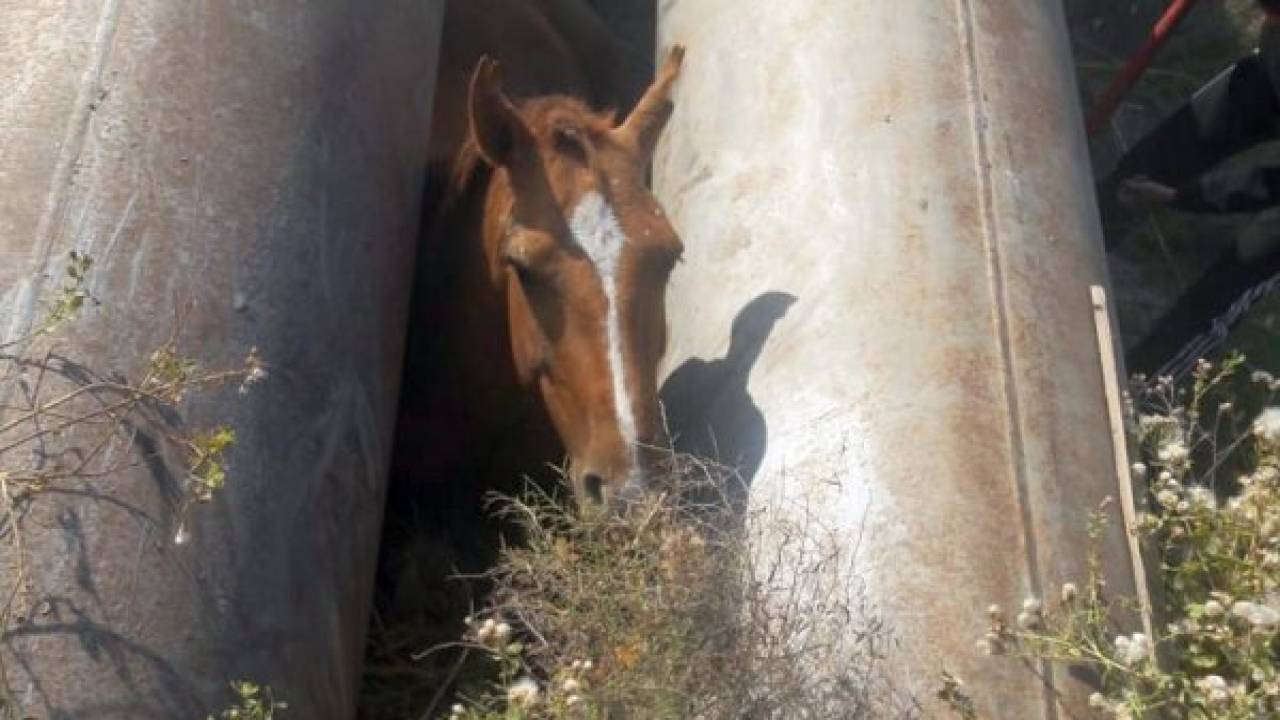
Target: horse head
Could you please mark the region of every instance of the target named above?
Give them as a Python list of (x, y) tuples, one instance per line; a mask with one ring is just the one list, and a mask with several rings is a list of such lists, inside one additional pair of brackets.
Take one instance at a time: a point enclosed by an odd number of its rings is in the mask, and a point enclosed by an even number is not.
[(646, 184), (646, 171), (657, 140), (672, 110), (670, 92), (684, 53), (677, 46), (633, 111), (619, 124), (612, 113), (595, 112), (579, 100), (563, 96), (546, 96), (515, 103), (503, 91), (496, 61), (482, 58), (471, 78), (468, 101), (470, 134), (475, 153), (494, 170), (485, 204), (483, 236), (489, 277), (505, 295), (510, 342), (519, 382), (537, 391), (568, 455), (570, 479), (580, 499), (609, 506), (642, 488), (653, 451), (663, 440), (657, 392), (657, 369), (666, 345), (665, 293), (669, 277), (682, 252), (681, 241)]

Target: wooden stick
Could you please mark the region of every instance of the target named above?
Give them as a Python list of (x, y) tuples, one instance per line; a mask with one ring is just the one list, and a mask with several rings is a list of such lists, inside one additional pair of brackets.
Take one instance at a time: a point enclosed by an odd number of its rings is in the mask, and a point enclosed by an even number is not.
[(1112, 437), (1114, 462), (1126, 535), (1130, 553), (1135, 586), (1138, 594), (1144, 631), (1151, 642), (1153, 662), (1154, 658), (1154, 639), (1151, 601), (1144, 559), (1136, 532), (1137, 512), (1123, 420), (1121, 396), (1113, 337), (1104, 287), (1095, 285), (1090, 287), (1103, 379), (1103, 385)]

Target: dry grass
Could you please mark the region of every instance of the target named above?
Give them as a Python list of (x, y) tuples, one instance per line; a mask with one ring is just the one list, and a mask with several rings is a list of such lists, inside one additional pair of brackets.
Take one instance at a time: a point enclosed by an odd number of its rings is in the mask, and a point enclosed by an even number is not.
[[(561, 496), (532, 486), (520, 498), (493, 497), (492, 509), (520, 529), (524, 542), (503, 547), (498, 564), (481, 578), (492, 589), (484, 609), (469, 618), (463, 640), (434, 649), (490, 659), (490, 674), (458, 687), (454, 718), (824, 718), (905, 716), (912, 713), (910, 703), (898, 697), (881, 664), (890, 648), (889, 632), (869, 608), (852, 568), (854, 549), (802, 513), (789, 520), (746, 512), (731, 489), (736, 477), (724, 467), (675, 454), (659, 488), (621, 514), (580, 514)], [(445, 687), (425, 716), (443, 711)]]

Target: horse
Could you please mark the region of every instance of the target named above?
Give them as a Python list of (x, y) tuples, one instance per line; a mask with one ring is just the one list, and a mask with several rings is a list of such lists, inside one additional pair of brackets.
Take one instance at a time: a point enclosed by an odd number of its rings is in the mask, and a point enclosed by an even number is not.
[[(564, 26), (522, 20), (518, 31), (492, 27), (501, 16), (484, 12), (494, 0), (450, 4), (456, 15), (477, 14), (491, 24), (479, 36), (447, 31), (437, 96), (437, 123), (432, 132), (434, 173), (448, 166), (448, 175), (429, 184), (433, 219), (419, 248), (419, 287), (414, 299), (399, 445), (415, 457), (411, 466), (443, 483), (467, 482), (457, 473), (489, 475), (522, 472), (567, 458), (567, 477), (580, 504), (616, 508), (643, 490), (656, 448), (663, 446), (656, 374), (666, 346), (665, 290), (683, 250), (680, 238), (646, 184), (646, 172), (657, 140), (673, 108), (670, 95), (683, 58), (683, 48), (675, 47), (633, 109), (621, 121), (613, 111), (594, 109), (587, 99), (608, 94), (607, 74), (589, 72), (589, 58), (576, 63), (571, 38), (542, 37), (537, 28)], [(526, 13), (581, 3), (539, 0), (516, 4)], [(465, 84), (457, 79), (458, 67), (472, 67)], [(515, 69), (513, 83), (503, 78), (507, 66)], [(571, 14), (582, 28), (586, 15)], [(485, 48), (485, 39), (504, 39)]]

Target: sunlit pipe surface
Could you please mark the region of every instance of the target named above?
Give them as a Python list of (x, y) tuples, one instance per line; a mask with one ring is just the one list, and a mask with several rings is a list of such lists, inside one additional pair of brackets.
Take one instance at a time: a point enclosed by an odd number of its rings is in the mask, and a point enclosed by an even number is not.
[[(1023, 597), (1040, 596), (1052, 608), (1063, 582), (1085, 578), (1087, 516), (1117, 489), (1088, 287), (1106, 283), (1103, 253), (1061, 2), (980, 0), (877, 2), (674, 0), (659, 3), (658, 58), (675, 42), (689, 48), (672, 119), (654, 166), (655, 188), (688, 248), (669, 297), (672, 378), (700, 375), (701, 381), (677, 383), (686, 397), (665, 396), (687, 414), (677, 422), (696, 439), (708, 426), (716, 438), (695, 443), (749, 469), (753, 505), (784, 513), (809, 512), (858, 547), (860, 574), (902, 645), (889, 651), (895, 678), (940, 717), (933, 699), (942, 667), (962, 677), (984, 716), (1020, 719), (1089, 716), (1081, 701), (1089, 689), (1057, 671), (1048, 689), (1018, 660), (980, 658), (974, 644), (987, 630), (986, 606), (995, 601), (1016, 612)], [(1120, 521), (1115, 516), (1103, 548), (1114, 594), (1132, 592)]]
[[(186, 307), (179, 347), (211, 367), (235, 365), (255, 344), (270, 367), (269, 379), (241, 399), (234, 389), (195, 397), (186, 415), (192, 428), (226, 422), (238, 432), (225, 492), (192, 512), (187, 544), (174, 545), (182, 478), (158, 469), (154, 460), (108, 481), (73, 483), (74, 493), (47, 492), (32, 499), (22, 522), (31, 594), (7, 629), (0, 652), (19, 715), (58, 718), (200, 718), (231, 702), (227, 681), (241, 678), (271, 685), (297, 718), (348, 718), (354, 711), (394, 413), (439, 32), (440, 1), (288, 0), (268, 3), (0, 0), (0, 253), (0, 337), (13, 338), (38, 325), (72, 248), (95, 258), (89, 289), (97, 299), (65, 333), (58, 351), (100, 375), (139, 375), (150, 351), (168, 338), (177, 306)], [(0, 567), (6, 600), (17, 577), (10, 554)]]

